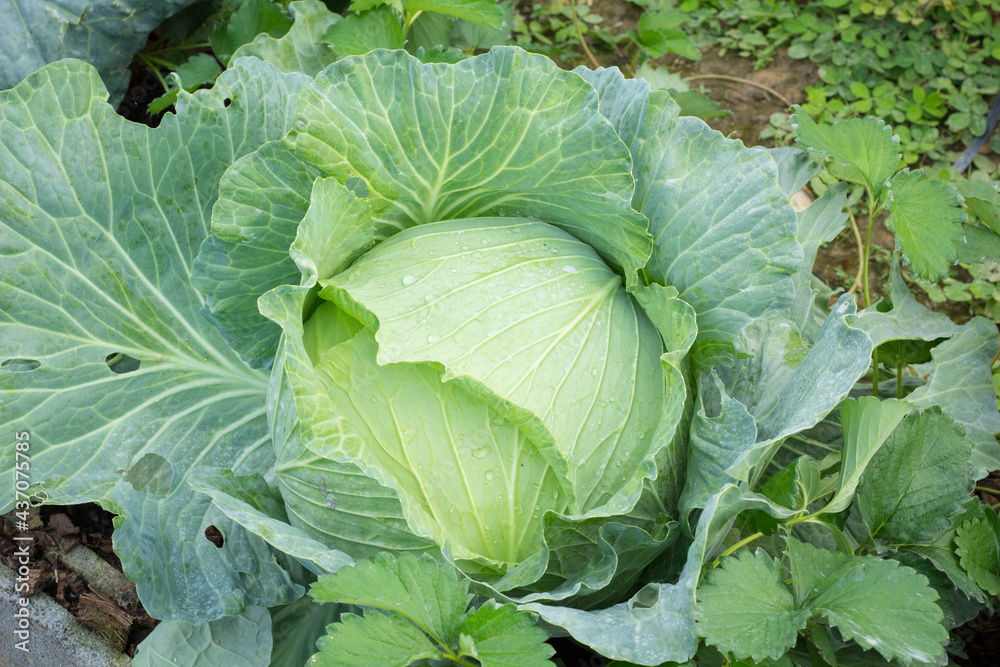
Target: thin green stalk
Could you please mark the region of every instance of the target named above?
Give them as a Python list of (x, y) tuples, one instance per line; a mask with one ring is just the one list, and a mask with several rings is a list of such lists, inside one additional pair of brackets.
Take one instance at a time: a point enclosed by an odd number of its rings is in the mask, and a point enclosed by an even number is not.
[(988, 487), (979, 486), (975, 486), (975, 490), (981, 492), (990, 493), (988, 494), (1000, 496), (1000, 489), (996, 489)]
[[(875, 201), (872, 193), (869, 189), (867, 192), (869, 201), (869, 211), (864, 249), (863, 280), (863, 286), (865, 302), (865, 308), (871, 307), (871, 300), (869, 280), (869, 261), (871, 250), (872, 233), (874, 225)], [(878, 398), (879, 366), (877, 348), (872, 352), (873, 366), (873, 387), (872, 391), (874, 396)]]
[(717, 566), (722, 558), (730, 555), (739, 549), (765, 535), (761, 532), (757, 532), (741, 540), (723, 552), (713, 563), (713, 567)]
[(140, 53), (136, 56), (142, 61), (158, 80), (165, 92), (169, 90), (169, 87), (164, 77), (160, 73), (157, 66), (147, 58), (146, 54)]
[(902, 376), (904, 365), (904, 360), (901, 358), (897, 363), (897, 369), (896, 367), (897, 377), (897, 398), (902, 400), (903, 396), (903, 389)]

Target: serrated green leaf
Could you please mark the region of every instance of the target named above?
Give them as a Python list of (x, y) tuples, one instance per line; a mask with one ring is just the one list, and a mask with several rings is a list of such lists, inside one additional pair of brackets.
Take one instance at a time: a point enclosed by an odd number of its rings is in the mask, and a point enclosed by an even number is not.
[(858, 486), (856, 504), (870, 535), (896, 543), (928, 543), (948, 529), (954, 516), (958, 514), (973, 489), (973, 468), (970, 464), (971, 446), (965, 439), (964, 429), (955, 425), (952, 419), (936, 409), (909, 414), (893, 432), (872, 459)]
[(272, 37), (280, 37), (290, 30), (291, 24), (279, 5), (271, 0), (244, 0), (230, 17), (227, 23), (219, 26), (213, 35), (212, 44), (215, 54), (225, 62), (230, 62), (238, 49), (244, 45), (249, 44), (259, 35), (266, 34)]
[(777, 659), (796, 643), (798, 630), (805, 629), (810, 612), (797, 606), (792, 594), (784, 584), (781, 564), (759, 549), (755, 554), (745, 550), (722, 560), (719, 567), (709, 573), (697, 592), (698, 602), (692, 610), (697, 634), (710, 644), (739, 658), (751, 657), (758, 662), (767, 657)]
[(943, 656), (948, 635), (941, 623), (944, 614), (935, 602), (938, 593), (928, 586), (926, 578), (892, 560), (883, 560), (873, 557), (855, 557), (822, 582), (822, 589), (809, 606), (816, 612), (820, 613), (848, 640), (852, 639), (867, 650), (873, 648), (887, 659), (897, 659), (905, 665), (936, 662)]
[(182, 621), (160, 623), (138, 647), (132, 663), (135, 667), (269, 667), (272, 647), (271, 618), (266, 608), (260, 607), (250, 607), (239, 616), (227, 616), (205, 624), (195, 625)]
[(504, 13), (495, 0), (403, 0), (403, 5), (408, 13), (426, 11), (449, 16), (493, 28), (500, 28), (504, 18)]
[(297, 0), (287, 5), (294, 16), (294, 21), (287, 33), (277, 36), (265, 32), (256, 36), (252, 41), (239, 47), (232, 55), (231, 60), (246, 56), (254, 56), (271, 63), (284, 72), (300, 72), (309, 76), (314, 76), (327, 66), (336, 60), (337, 56), (327, 44), (322, 43), (320, 39), (330, 26), (341, 18), (329, 10), (324, 3), (317, 0)]
[(881, 199), (888, 182), (896, 171), (899, 160), (898, 146), (899, 140), (882, 120), (870, 118), (846, 120), (830, 125), (818, 125), (796, 105), (796, 113), (792, 116), (799, 142), (808, 148), (829, 157), (833, 161), (830, 167), (839, 167), (835, 174), (838, 178), (867, 186), (877, 201)]
[(840, 414), (844, 435), (839, 485), (836, 494), (822, 511), (826, 513), (837, 513), (849, 507), (860, 479), (869, 462), (912, 406), (905, 402), (893, 399), (881, 401), (873, 397), (863, 397), (856, 400), (850, 399), (841, 404)]
[(961, 198), (953, 188), (940, 181), (925, 179), (922, 170), (911, 171), (904, 170), (891, 179), (889, 200), (886, 206), (889, 211), (887, 227), (896, 234), (896, 240), (906, 262), (914, 273), (925, 280), (936, 281), (948, 275), (949, 265), (958, 260), (956, 243), (962, 236), (961, 225), (967, 218), (961, 207)]
[(317, 641), (320, 651), (311, 657), (307, 664), (319, 667), (371, 667), (377, 661), (378, 667), (405, 667), (421, 660), (441, 660), (442, 653), (419, 627), (397, 614), (384, 614), (368, 610), (363, 617), (353, 614), (343, 614), (340, 621), (327, 626), (327, 634)]
[(474, 654), (482, 667), (551, 667), (553, 663), (548, 660), (556, 651), (546, 642), (548, 635), (541, 627), (537, 626), (533, 615), (527, 612), (518, 612), (514, 605), (494, 606), (488, 602), (463, 620), (460, 630), (461, 636), (470, 638), (475, 650)]
[(322, 42), (330, 45), (336, 53), (342, 56), (360, 55), (379, 48), (394, 49), (402, 49), (404, 42), (404, 32), (398, 15), (389, 7), (381, 6), (360, 14), (350, 14), (342, 20), (331, 25), (322, 38)]
[(976, 584), (991, 595), (1000, 595), (1000, 535), (990, 523), (984, 520), (965, 521), (957, 530), (955, 538), (956, 552), (962, 566)]
[(316, 601), (354, 604), (394, 612), (427, 631), (433, 637), (449, 646), (457, 634), (472, 596), (469, 592), (469, 580), (459, 577), (450, 565), (439, 563), (425, 554), (419, 558), (407, 553), (397, 558), (385, 552), (371, 560), (360, 561), (356, 566), (343, 567), (335, 574), (322, 577), (311, 587), (310, 594)]
[(805, 606), (814, 592), (816, 585), (835, 572), (848, 561), (849, 557), (838, 551), (828, 551), (791, 537), (787, 537), (786, 542), (796, 606)]

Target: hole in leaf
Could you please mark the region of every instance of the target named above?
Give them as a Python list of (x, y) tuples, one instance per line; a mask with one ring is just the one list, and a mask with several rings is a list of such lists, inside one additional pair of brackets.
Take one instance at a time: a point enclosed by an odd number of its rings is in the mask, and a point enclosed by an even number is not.
[(109, 368), (116, 374), (123, 374), (137, 370), (140, 366), (140, 361), (129, 356), (119, 352), (115, 352), (107, 355), (106, 362)]
[(173, 469), (171, 464), (163, 457), (150, 451), (141, 458), (125, 473), (124, 478), (138, 492), (146, 491), (152, 494), (162, 496), (168, 494), (170, 490), (173, 476)]
[(230, 106), (232, 102), (231, 98), (226, 97), (223, 101), (224, 107), (228, 107)]
[(213, 525), (205, 529), (205, 537), (218, 548), (222, 548), (224, 544), (224, 538), (220, 531)]
[(9, 372), (27, 372), (35, 370), (41, 366), (41, 362), (36, 360), (28, 359), (13, 358), (11, 359), (7, 359), (0, 363), (0, 369)]

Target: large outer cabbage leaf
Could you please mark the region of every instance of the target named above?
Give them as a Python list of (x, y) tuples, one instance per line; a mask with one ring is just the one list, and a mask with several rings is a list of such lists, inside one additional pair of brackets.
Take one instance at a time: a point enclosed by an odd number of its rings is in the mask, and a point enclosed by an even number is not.
[[(301, 594), (265, 543), (228, 520), (203, 495), (192, 493), (185, 480), (192, 465), (214, 465), (242, 472), (265, 471), (274, 463), (265, 414), (266, 375), (247, 368), (199, 313), (204, 301), (190, 283), (192, 262), (208, 226), (221, 173), (235, 160), (287, 132), (294, 100), (307, 79), (301, 75), (283, 75), (271, 66), (248, 58), (235, 63), (211, 91), (180, 95), (176, 115), (167, 115), (156, 129), (124, 121), (106, 102), (107, 94), (94, 68), (73, 60), (48, 66), (0, 97), (0, 227), (4, 258), (0, 273), (0, 359), (31, 360), (0, 366), (0, 420), (8, 429), (31, 431), (31, 481), (55, 503), (100, 502), (117, 513), (114, 546), (146, 609), (157, 618), (202, 622), (252, 606), (286, 603)], [(104, 360), (116, 352), (140, 361), (136, 370), (118, 375)], [(13, 458), (5, 450), (0, 475), (4, 489), (14, 490)], [(224, 545), (217, 549), (203, 534), (213, 524), (224, 535)], [(3, 512), (14, 503), (5, 491)], [(143, 469), (159, 473), (155, 481)]]
[(1, 0), (0, 9), (0, 88), (10, 88), (29, 74), (52, 62), (67, 58), (79, 58), (95, 66), (109, 91), (112, 105), (117, 106), (125, 95), (129, 82), (128, 66), (134, 54), (143, 47), (150, 32), (166, 18), (194, 2), (196, 0), (45, 0)]

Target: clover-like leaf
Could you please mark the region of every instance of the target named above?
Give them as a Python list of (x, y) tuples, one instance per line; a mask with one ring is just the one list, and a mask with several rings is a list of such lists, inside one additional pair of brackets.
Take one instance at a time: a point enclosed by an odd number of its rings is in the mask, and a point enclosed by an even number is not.
[(460, 637), (471, 639), (471, 647), (482, 667), (545, 667), (553, 664), (547, 659), (553, 655), (554, 649), (546, 642), (548, 634), (536, 624), (532, 614), (518, 611), (513, 605), (496, 606), (487, 603), (468, 616), (460, 628)]

